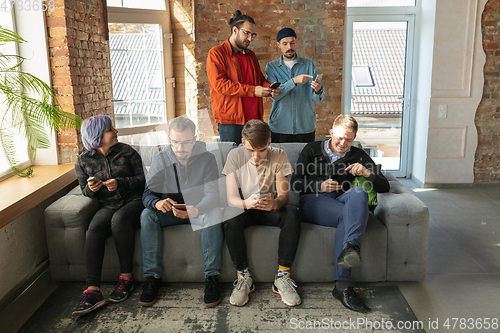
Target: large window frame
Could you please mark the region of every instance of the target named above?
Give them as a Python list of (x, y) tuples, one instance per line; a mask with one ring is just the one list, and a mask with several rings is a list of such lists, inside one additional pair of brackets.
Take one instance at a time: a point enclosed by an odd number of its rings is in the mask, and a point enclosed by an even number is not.
[(412, 96), (416, 96), (416, 89), (417, 85), (414, 80), (417, 76), (417, 65), (418, 61), (417, 56), (418, 27), (419, 23), (418, 14), (420, 11), (421, 2), (417, 0), (416, 6), (400, 7), (347, 7), (346, 11), (344, 69), (343, 95), (342, 106), (343, 114), (351, 114), (351, 95), (353, 23), (355, 22), (374, 21), (402, 21), (406, 20), (408, 22), (407, 47), (407, 59), (405, 71), (405, 95), (402, 99), (404, 103), (400, 151), (400, 170), (390, 172), (397, 177), (411, 177), (411, 161), (413, 154), (413, 144), (411, 138), (413, 137), (414, 129), (412, 120), (415, 116), (415, 103), (412, 103)]
[(175, 116), (175, 99), (174, 94), (175, 82), (173, 70), (172, 48), (173, 36), (171, 29), (169, 4), (167, 2), (164, 10), (159, 10), (141, 9), (121, 7), (107, 7), (108, 23), (152, 24), (158, 24), (162, 27), (163, 47), (163, 75), (165, 91), (166, 109), (166, 123), (128, 127), (119, 129), (119, 135), (124, 136), (168, 130), (168, 121), (172, 120)]

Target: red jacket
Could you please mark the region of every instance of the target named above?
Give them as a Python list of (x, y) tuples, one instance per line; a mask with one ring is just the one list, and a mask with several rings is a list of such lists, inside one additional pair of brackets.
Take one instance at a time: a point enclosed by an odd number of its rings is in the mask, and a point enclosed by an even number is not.
[[(253, 86), (240, 83), (242, 80), (240, 65), (238, 59), (232, 49), (230, 42), (226, 41), (225, 43), (214, 47), (209, 51), (207, 61), (207, 73), (209, 82), (212, 111), (216, 122), (222, 124), (238, 124), (242, 125), (246, 122), (243, 108), (242, 97), (253, 97), (255, 88), (257, 86), (269, 87), (270, 85), (266, 80), (262, 72), (255, 53), (251, 50), (247, 50), (254, 69), (254, 76), (255, 86)], [(263, 119), (263, 103), (262, 98), (259, 98), (258, 105), (258, 113), (261, 120)]]

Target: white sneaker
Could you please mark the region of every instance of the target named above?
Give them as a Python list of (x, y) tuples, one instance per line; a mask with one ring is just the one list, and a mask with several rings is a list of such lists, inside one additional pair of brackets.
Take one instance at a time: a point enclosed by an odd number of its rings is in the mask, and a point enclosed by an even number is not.
[(234, 288), (231, 295), (230, 300), (230, 304), (237, 306), (244, 306), (249, 300), (249, 294), (255, 290), (255, 286), (254, 286), (252, 277), (250, 275), (246, 276), (246, 277), (239, 272), (237, 274), (237, 279), (233, 282)]
[(276, 275), (272, 288), (274, 293), (280, 295), (283, 303), (289, 306), (295, 306), (301, 304), (301, 299), (296, 290), (295, 289), (297, 286), (295, 281), (290, 278), (290, 273), (287, 273), (286, 275), (280, 278)]

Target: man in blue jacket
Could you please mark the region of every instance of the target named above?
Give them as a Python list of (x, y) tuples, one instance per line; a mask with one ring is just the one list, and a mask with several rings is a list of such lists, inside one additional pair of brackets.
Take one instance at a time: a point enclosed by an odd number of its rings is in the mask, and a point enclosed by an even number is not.
[(290, 28), (283, 28), (277, 34), (277, 44), (282, 53), (281, 57), (267, 64), (265, 70), (268, 82), (281, 82), (278, 97), (272, 97), (273, 103), (268, 122), (272, 132), (271, 138), (273, 143), (288, 142), (311, 142), (315, 141), (316, 117), (314, 103), (324, 102), (325, 94), (321, 78), (318, 78), (318, 71), (314, 63), (310, 60), (296, 56), (296, 32)]
[[(146, 279), (140, 299), (140, 305), (149, 307), (155, 303), (157, 294), (162, 284), (162, 234), (161, 227), (191, 223), (194, 229), (203, 228), (201, 238), (204, 255), (205, 272), (205, 288), (204, 303), (206, 307), (216, 306), (220, 301), (220, 293), (218, 283), (218, 277), (221, 266), (221, 254), (223, 243), (222, 216), (218, 208), (219, 196), (218, 182), (219, 174), (215, 157), (206, 150), (206, 144), (196, 140), (196, 127), (192, 121), (184, 117), (178, 117), (170, 123), (168, 132), (170, 144), (166, 149), (154, 157), (146, 178), (146, 186), (143, 196), (143, 203), (145, 208), (141, 216), (141, 238), (143, 262), (143, 274)], [(185, 207), (175, 206), (183, 203)]]

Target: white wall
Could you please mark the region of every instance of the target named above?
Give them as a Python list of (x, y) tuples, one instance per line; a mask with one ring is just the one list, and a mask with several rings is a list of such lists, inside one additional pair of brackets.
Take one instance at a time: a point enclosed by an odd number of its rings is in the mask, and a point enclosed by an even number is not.
[[(432, 67), (432, 77), (426, 155), (426, 163), (424, 168), (415, 158), (415, 174), (417, 178), (422, 177), (422, 167), (426, 175), (422, 181), (427, 184), (444, 183), (472, 183), (474, 179), (473, 169), (475, 152), (477, 147), (477, 133), (474, 121), (475, 114), (482, 95), (484, 82), (483, 73), (483, 68), (485, 61), (485, 54), (482, 47), (481, 18), (486, 0), (436, 0), (436, 10)], [(448, 105), (447, 117), (443, 119), (438, 118), (439, 105)], [(422, 149), (415, 149), (415, 154), (423, 156)], [(417, 121), (418, 126), (423, 126), (422, 119)], [(420, 134), (424, 133), (424, 129), (420, 129)]]
[(56, 200), (68, 192), (64, 189), (10, 223), (6, 226), (0, 229), (0, 279), (1, 283), (0, 294), (0, 300), (2, 299), (21, 282), (31, 274), (34, 269), (48, 257), (44, 218), (44, 209)]
[(436, 0), (427, 0), (421, 2), (421, 11), (419, 17), (420, 32), (417, 46), (418, 62), (416, 70), (417, 93), (414, 99), (415, 106), (414, 111), (415, 113), (411, 120), (414, 125), (413, 130), (413, 153), (411, 167), (412, 172), (411, 177), (418, 183), (422, 185), (425, 179), (428, 138), (429, 115), (433, 58), (434, 44), (434, 34), (436, 10)]

